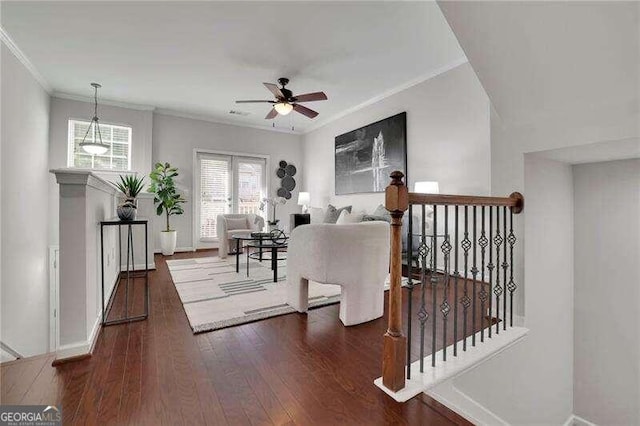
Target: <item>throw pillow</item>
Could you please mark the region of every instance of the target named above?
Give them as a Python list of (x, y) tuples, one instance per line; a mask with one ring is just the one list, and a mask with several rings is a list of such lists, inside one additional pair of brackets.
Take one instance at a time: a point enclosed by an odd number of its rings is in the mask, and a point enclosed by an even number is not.
[(391, 220), (391, 216), (390, 212), (386, 209), (384, 205), (380, 204), (375, 210), (372, 214), (372, 216), (382, 217), (386, 217), (388, 222), (392, 221)]
[(382, 216), (368, 215), (364, 215), (362, 221), (380, 221), (391, 222), (391, 216)]
[(339, 217), (341, 212), (344, 210), (351, 212), (353, 206), (347, 206), (339, 208), (339, 209), (334, 206), (329, 204), (325, 213), (324, 222), (325, 223), (335, 224)]
[(347, 210), (343, 210), (337, 220), (336, 224), (340, 225), (341, 224), (349, 224), (358, 223), (362, 222), (364, 214), (362, 213), (351, 213)]
[(225, 218), (226, 223), (228, 232), (230, 230), (245, 229), (249, 229), (246, 218)]
[(310, 223), (313, 224), (323, 223), (324, 221), (325, 214), (323, 209), (321, 208), (316, 207), (312, 207), (309, 209), (310, 217)]

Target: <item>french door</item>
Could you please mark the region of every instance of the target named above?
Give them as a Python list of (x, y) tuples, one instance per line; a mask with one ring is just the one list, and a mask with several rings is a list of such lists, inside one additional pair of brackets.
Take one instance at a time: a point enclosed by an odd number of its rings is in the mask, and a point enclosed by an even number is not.
[(195, 180), (195, 193), (196, 209), (195, 222), (197, 233), (196, 248), (208, 247), (217, 242), (217, 233), (216, 224), (218, 215), (233, 213), (248, 214), (252, 213), (259, 214), (263, 213), (259, 210), (261, 200), (267, 196), (266, 167), (266, 159), (257, 157), (199, 152), (197, 156), (197, 164)]

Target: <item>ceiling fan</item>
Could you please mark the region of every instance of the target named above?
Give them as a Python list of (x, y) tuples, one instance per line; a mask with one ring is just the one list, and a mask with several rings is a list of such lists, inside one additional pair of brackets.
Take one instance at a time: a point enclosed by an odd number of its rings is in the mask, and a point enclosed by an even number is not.
[(285, 115), (289, 114), (293, 110), (310, 118), (315, 118), (319, 113), (300, 104), (304, 102), (327, 100), (327, 95), (323, 92), (316, 92), (299, 95), (295, 95), (289, 90), (284, 87), (289, 83), (289, 79), (285, 78), (279, 78), (278, 81), (281, 87), (275, 84), (269, 83), (263, 83), (266, 88), (275, 96), (276, 100), (239, 100), (235, 103), (268, 103), (273, 105), (272, 109), (265, 117), (265, 119), (274, 119), (278, 114)]

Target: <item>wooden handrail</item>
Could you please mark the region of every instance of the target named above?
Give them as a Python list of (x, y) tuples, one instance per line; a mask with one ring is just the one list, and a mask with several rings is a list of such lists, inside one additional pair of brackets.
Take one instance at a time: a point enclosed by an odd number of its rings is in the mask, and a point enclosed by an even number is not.
[(408, 203), (414, 205), (457, 205), (462, 206), (466, 205), (471, 206), (506, 206), (511, 208), (514, 214), (518, 214), (522, 212), (524, 207), (524, 196), (518, 192), (514, 192), (508, 197), (475, 196), (455, 195), (415, 193), (408, 192)]
[[(522, 213), (524, 206), (524, 197), (516, 191), (507, 197), (470, 196), (410, 193), (403, 181), (404, 175), (401, 171), (394, 171), (391, 175), (392, 181), (385, 191), (385, 206), (391, 215), (390, 287), (388, 295), (388, 328), (383, 338), (382, 382), (385, 387), (395, 392), (405, 388), (407, 353), (407, 337), (403, 334), (402, 325), (402, 290), (401, 286), (402, 270), (402, 227), (403, 217), (410, 205), (461, 206), (492, 206), (509, 207), (514, 214)], [(506, 212), (504, 216), (504, 238), (507, 238), (506, 223)], [(504, 265), (507, 265), (505, 248)], [(511, 263), (513, 263), (513, 254), (511, 254)], [(502, 285), (506, 285), (506, 276)], [(432, 349), (435, 353), (435, 342)], [(458, 232), (456, 228), (456, 239)]]

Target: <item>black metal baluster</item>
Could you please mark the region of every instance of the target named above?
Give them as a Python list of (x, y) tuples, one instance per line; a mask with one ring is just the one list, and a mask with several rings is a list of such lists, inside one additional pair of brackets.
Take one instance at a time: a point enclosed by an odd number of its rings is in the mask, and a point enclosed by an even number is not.
[(466, 351), (467, 333), (467, 312), (471, 302), (468, 296), (468, 260), (469, 250), (471, 247), (471, 243), (468, 237), (468, 206), (464, 206), (464, 238), (461, 243), (464, 253), (464, 294), (460, 301), (463, 307), (463, 351)]
[[(481, 290), (479, 296), (481, 303), (481, 331), (480, 329), (481, 337), (481, 342), (484, 342), (484, 333), (485, 315), (486, 313), (485, 308), (485, 304), (487, 297), (485, 277), (485, 252), (488, 241), (486, 237), (485, 230), (485, 206), (481, 206), (481, 234), (480, 238), (478, 242), (481, 248)], [(491, 325), (489, 321), (489, 330)]]
[(494, 268), (493, 259), (493, 245), (490, 240), (492, 239), (493, 233), (493, 206), (489, 206), (489, 239), (488, 243), (489, 251), (489, 262), (487, 267), (489, 274), (489, 290), (488, 294), (489, 306), (489, 322), (488, 333), (490, 339), (492, 336), (492, 331), (493, 309), (493, 272)]
[(494, 293), (496, 296), (496, 334), (499, 334), (500, 329), (499, 325), (500, 319), (500, 296), (503, 292), (503, 288), (500, 284), (500, 247), (502, 243), (502, 238), (500, 234), (500, 210), (499, 205), (496, 209), (496, 234), (493, 238), (493, 241), (496, 247), (496, 272), (495, 276), (496, 280), (494, 289)]
[(432, 367), (435, 367), (436, 359), (436, 328), (437, 318), (436, 314), (437, 306), (437, 273), (436, 275), (437, 264), (437, 205), (433, 205), (433, 226), (431, 251), (432, 255), (431, 275), (430, 279), (432, 290), (432, 312), (433, 316), (432, 323)]
[(425, 294), (426, 272), (426, 262), (430, 249), (426, 243), (425, 228), (425, 221), (426, 217), (425, 212), (425, 205), (422, 205), (421, 228), (421, 243), (418, 252), (420, 257), (421, 265), (420, 277), (421, 283), (421, 306), (418, 315), (420, 322), (420, 373), (424, 372), (424, 348), (425, 324), (429, 317), (425, 304), (426, 303)]
[(411, 363), (412, 319), (412, 309), (413, 279), (412, 273), (413, 251), (413, 217), (412, 213), (413, 207), (410, 203), (408, 210), (408, 239), (407, 256), (408, 279), (407, 283), (408, 295), (407, 333), (407, 358), (406, 362), (407, 374), (407, 379), (411, 379)]
[(514, 281), (513, 276), (514, 261), (513, 258), (513, 248), (516, 242), (516, 238), (513, 229), (513, 211), (510, 211), (510, 231), (507, 240), (510, 246), (510, 278), (508, 286), (508, 289), (510, 293), (510, 303), (511, 307), (510, 316), (510, 326), (513, 327), (513, 313), (514, 309), (513, 302), (513, 294), (517, 287)]
[[(503, 284), (506, 289), (507, 283), (507, 270), (509, 265), (507, 262), (507, 248), (505, 242), (505, 246), (503, 252), (503, 261), (502, 265), (503, 271)], [(506, 330), (507, 326), (507, 291), (505, 290), (503, 294), (503, 330)], [(504, 238), (507, 238), (507, 207), (503, 205), (503, 232)]]
[(459, 215), (458, 214), (458, 205), (456, 205), (454, 210), (455, 214), (455, 233), (454, 256), (454, 269), (454, 299), (453, 303), (454, 311), (454, 324), (453, 333), (454, 345), (453, 349), (454, 353), (454, 356), (457, 356), (457, 342), (458, 320), (458, 279), (460, 275), (458, 268), (458, 260), (459, 254), (458, 249), (459, 245), (458, 222)]
[(443, 289), (444, 295), (442, 304), (440, 305), (440, 309), (443, 315), (443, 361), (446, 361), (447, 347), (447, 316), (451, 309), (451, 308), (448, 302), (449, 280), (449, 274), (450, 270), (449, 265), (449, 254), (452, 248), (449, 240), (448, 221), (448, 206), (444, 206), (444, 240), (441, 247), (443, 253), (444, 263), (444, 278)]
[(477, 243), (476, 245), (477, 237), (477, 207), (473, 205), (473, 241), (472, 245), (473, 249), (472, 255), (473, 259), (473, 266), (471, 270), (473, 282), (472, 283), (473, 294), (472, 309), (472, 346), (476, 346), (476, 333), (477, 311), (476, 307), (477, 303), (477, 296), (476, 292), (477, 284), (477, 276), (478, 272), (477, 265)]

